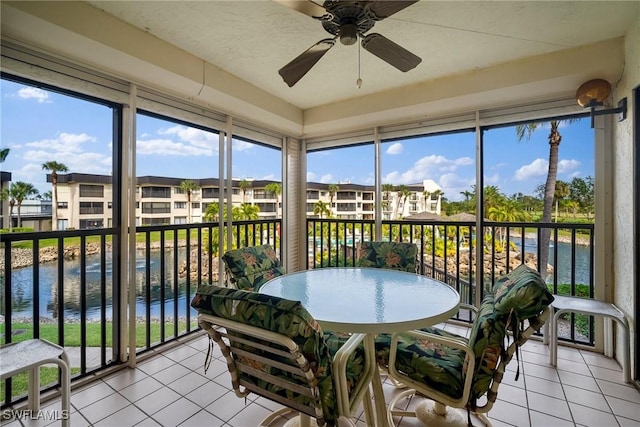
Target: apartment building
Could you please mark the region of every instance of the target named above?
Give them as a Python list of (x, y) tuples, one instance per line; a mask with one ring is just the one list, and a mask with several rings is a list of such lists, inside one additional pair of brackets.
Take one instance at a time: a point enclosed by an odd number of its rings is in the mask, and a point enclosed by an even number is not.
[[(196, 188), (191, 192), (190, 200), (180, 184), (189, 178), (178, 178), (151, 176), (143, 176), (137, 178), (136, 195), (136, 225), (184, 224), (202, 222), (208, 205), (219, 202), (220, 184), (218, 178), (192, 179)], [(58, 229), (62, 230), (70, 228), (82, 229), (112, 227), (113, 192), (111, 176), (75, 173), (58, 174), (58, 194), (57, 207)], [(307, 217), (318, 217), (322, 215), (314, 212), (319, 201), (323, 202), (332, 217), (342, 219), (374, 219), (375, 205), (375, 187), (349, 183), (327, 184), (309, 182), (307, 186)], [(404, 186), (408, 192), (390, 191), (383, 195), (383, 219), (397, 219), (424, 211), (440, 214), (442, 194), (439, 187), (433, 181), (427, 180), (420, 184)], [(268, 185), (277, 181), (244, 179), (251, 185), (243, 190), (239, 179), (232, 181), (230, 198), (233, 206), (249, 203), (259, 208), (259, 218), (264, 219), (278, 218), (281, 211), (281, 196), (268, 191)], [(229, 199), (229, 191), (225, 188), (224, 203)], [(49, 174), (47, 180), (52, 181)]]

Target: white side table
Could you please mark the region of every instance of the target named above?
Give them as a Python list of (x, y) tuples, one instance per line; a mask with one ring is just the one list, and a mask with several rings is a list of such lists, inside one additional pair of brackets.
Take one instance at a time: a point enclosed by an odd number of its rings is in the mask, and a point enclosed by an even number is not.
[(29, 371), (28, 390), (28, 410), (36, 412), (40, 410), (40, 380), (39, 367), (46, 364), (57, 364), (61, 371), (61, 406), (66, 415), (62, 420), (62, 427), (70, 426), (70, 370), (68, 358), (63, 348), (46, 340), (38, 339), (30, 340), (8, 344), (0, 348), (0, 380), (4, 380), (24, 371)]
[(624, 333), (623, 344), (623, 353), (622, 357), (624, 382), (631, 383), (630, 362), (630, 331), (628, 322), (623, 312), (613, 304), (597, 300), (584, 298), (554, 295), (554, 300), (551, 305), (556, 309), (555, 314), (551, 317), (550, 328), (550, 363), (553, 367), (557, 365), (557, 356), (558, 336), (557, 327), (559, 317), (564, 313), (577, 313), (601, 317), (615, 321), (622, 327)]

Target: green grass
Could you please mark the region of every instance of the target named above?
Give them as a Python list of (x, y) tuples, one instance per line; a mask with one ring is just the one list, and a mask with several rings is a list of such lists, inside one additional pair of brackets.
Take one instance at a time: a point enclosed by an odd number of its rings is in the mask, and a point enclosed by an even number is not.
[[(574, 314), (575, 328), (578, 332), (584, 336), (589, 337), (589, 318), (590, 316), (582, 314)], [(575, 284), (575, 290), (576, 296), (580, 297), (589, 298), (589, 286), (582, 284)], [(571, 295), (571, 284), (557, 284), (557, 295), (566, 296)], [(569, 312), (561, 316), (564, 319), (569, 319), (571, 315)], [(549, 290), (553, 293), (553, 285), (548, 285)]]
[[(28, 389), (28, 372), (23, 372), (25, 373), (18, 374), (12, 377), (12, 396), (14, 399), (26, 393)], [(59, 368), (44, 366), (40, 368), (40, 387), (46, 387), (57, 383)], [(0, 402), (4, 403), (6, 394), (5, 385), (5, 381), (2, 381), (0, 385)], [(71, 375), (74, 375), (80, 372), (80, 368), (71, 368)]]
[[(81, 346), (81, 341), (80, 324), (65, 324), (64, 329), (64, 345), (71, 347)], [(32, 323), (12, 323), (12, 330), (14, 334), (12, 338), (12, 342), (18, 342), (34, 338)], [(98, 323), (87, 323), (86, 342), (88, 347), (100, 347), (102, 338), (101, 325)], [(55, 323), (50, 325), (40, 325), (40, 331), (39, 338), (45, 339), (55, 343), (59, 343), (58, 336), (58, 327)], [(136, 347), (142, 347), (146, 346), (146, 325), (143, 323), (136, 323)], [(152, 322), (150, 328), (151, 343), (160, 342), (160, 323)], [(105, 325), (107, 347), (112, 347), (112, 323), (108, 321)], [(165, 338), (173, 338), (173, 324), (165, 324)], [(186, 332), (186, 321), (178, 321), (178, 333)], [(191, 330), (195, 329), (197, 326), (195, 319), (192, 319)], [(4, 323), (0, 327), (0, 333), (4, 335)], [(19, 334), (15, 334), (17, 330), (23, 331)]]

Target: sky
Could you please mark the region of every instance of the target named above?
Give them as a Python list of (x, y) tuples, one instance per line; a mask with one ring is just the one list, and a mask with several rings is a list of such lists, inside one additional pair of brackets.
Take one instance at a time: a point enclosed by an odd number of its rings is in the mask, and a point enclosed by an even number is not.
[[(112, 113), (108, 107), (3, 79), (0, 83), (1, 109), (0, 148), (10, 148), (10, 154), (0, 169), (12, 173), (12, 181), (30, 182), (42, 193), (50, 190), (42, 164), (54, 160), (67, 166), (71, 173), (112, 174)], [(421, 137), (382, 143), (382, 182), (396, 185), (421, 183), (428, 178), (441, 187), (447, 200), (462, 200), (462, 191), (470, 191), (475, 183), (475, 134), (470, 132)], [(136, 174), (193, 179), (218, 177), (218, 135), (172, 122), (138, 114)], [(541, 125), (528, 140), (518, 141), (514, 126), (485, 130), (484, 163), (484, 185), (495, 185), (507, 196), (517, 193), (533, 195), (536, 187), (545, 181), (548, 165), (548, 125)], [(374, 185), (374, 147), (370, 144), (360, 146), (308, 153), (307, 181), (337, 184), (344, 182)], [(569, 182), (575, 177), (594, 176), (594, 134), (586, 118), (572, 123), (562, 122), (560, 130), (562, 137), (559, 153), (558, 179)], [(234, 139), (232, 174), (237, 179), (281, 180), (281, 163), (279, 150)]]

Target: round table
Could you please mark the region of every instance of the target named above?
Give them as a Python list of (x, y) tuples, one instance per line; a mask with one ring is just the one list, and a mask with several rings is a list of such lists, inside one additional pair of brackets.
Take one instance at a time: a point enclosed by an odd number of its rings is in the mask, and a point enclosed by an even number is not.
[[(456, 313), (459, 307), (460, 299), (458, 292), (445, 283), (418, 274), (375, 268), (323, 268), (292, 273), (277, 277), (264, 284), (258, 292), (300, 302), (323, 328), (330, 331), (368, 334), (367, 345), (374, 347), (374, 334), (399, 332), (427, 327), (447, 320)], [(374, 374), (372, 383), (376, 406), (376, 425), (387, 425), (386, 409), (383, 391), (379, 376)]]

